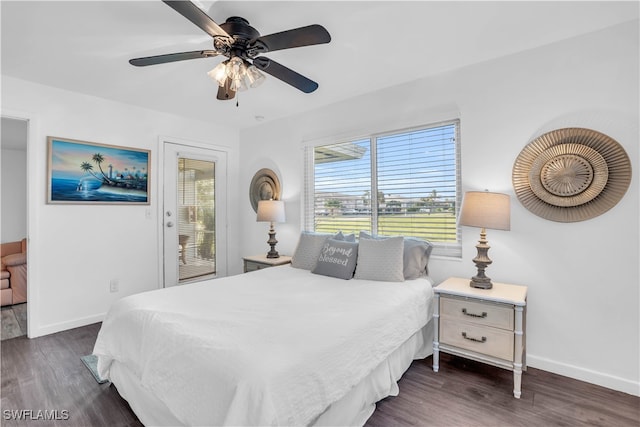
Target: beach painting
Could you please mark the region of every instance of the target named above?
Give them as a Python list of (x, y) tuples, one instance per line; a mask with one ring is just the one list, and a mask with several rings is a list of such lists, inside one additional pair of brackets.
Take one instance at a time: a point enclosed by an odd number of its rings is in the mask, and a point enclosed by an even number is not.
[(151, 151), (48, 136), (48, 203), (53, 204), (150, 204), (149, 182), (150, 170), (150, 152)]

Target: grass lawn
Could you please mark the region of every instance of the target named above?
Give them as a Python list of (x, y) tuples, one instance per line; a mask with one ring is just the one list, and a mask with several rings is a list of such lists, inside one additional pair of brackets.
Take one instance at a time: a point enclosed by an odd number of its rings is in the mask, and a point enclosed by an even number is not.
[[(378, 216), (378, 235), (400, 235), (416, 237), (431, 241), (446, 242), (456, 242), (456, 219), (454, 213), (450, 212), (438, 213), (387, 214)], [(316, 217), (316, 224), (315, 231), (334, 233), (340, 231), (358, 234), (360, 230), (371, 232), (371, 219), (365, 216), (351, 215), (344, 216), (330, 216)]]

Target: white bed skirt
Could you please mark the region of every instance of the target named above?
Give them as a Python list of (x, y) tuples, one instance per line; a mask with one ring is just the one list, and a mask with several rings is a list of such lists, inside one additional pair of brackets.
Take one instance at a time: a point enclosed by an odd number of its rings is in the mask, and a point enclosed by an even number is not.
[[(329, 406), (311, 425), (316, 426), (362, 426), (374, 412), (376, 402), (388, 396), (397, 396), (399, 391), (397, 382), (409, 367), (413, 360), (422, 359), (432, 354), (433, 336), (433, 319), (396, 350), (369, 375), (340, 400)], [(110, 373), (112, 382), (116, 386), (119, 393), (130, 405), (142, 423), (146, 426), (178, 426), (183, 424), (174, 417), (165, 405), (142, 387), (138, 380), (124, 364), (114, 360)]]

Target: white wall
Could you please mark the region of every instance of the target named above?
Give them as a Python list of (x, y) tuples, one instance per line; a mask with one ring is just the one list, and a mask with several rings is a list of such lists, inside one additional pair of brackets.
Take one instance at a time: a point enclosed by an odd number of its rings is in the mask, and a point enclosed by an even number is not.
[[(512, 195), (512, 231), (488, 231), (493, 262), (487, 272), (495, 281), (529, 285), (527, 360), (529, 365), (639, 395), (639, 270), (638, 120), (639, 114), (638, 20), (613, 28), (366, 95), (299, 116), (258, 126), (240, 133), (242, 165), (239, 187), (246, 193), (253, 174), (262, 167), (272, 167), (280, 172), (288, 222), (277, 227), (280, 253), (292, 254), (301, 225), (301, 200), (303, 184), (302, 141), (357, 133), (364, 129), (396, 129), (460, 116), (463, 191), (488, 189)], [(557, 223), (534, 216), (517, 201), (511, 183), (512, 165), (527, 142), (547, 131), (570, 126), (593, 128), (618, 140), (631, 158), (634, 177), (627, 194), (614, 208), (597, 218), (577, 223)], [(429, 270), (438, 282), (449, 276), (469, 277), (476, 272), (472, 260), (480, 230), (463, 227), (463, 260), (432, 259)], [(265, 224), (257, 223), (248, 200), (240, 199), (240, 215), (243, 225), (240, 244), (244, 255), (267, 251)]]
[[(160, 231), (159, 216), (162, 177), (159, 138), (165, 136), (228, 148), (229, 194), (228, 218), (235, 218), (237, 202), (238, 135), (236, 131), (207, 123), (161, 113), (3, 76), (2, 83), (2, 102), (3, 114), (31, 119), (28, 153), (29, 253), (29, 335), (33, 337), (100, 321), (112, 302), (124, 296), (161, 287)], [(151, 150), (150, 206), (112, 205), (46, 205), (47, 135)], [(238, 258), (239, 251), (234, 239), (230, 239), (229, 258)], [(119, 279), (119, 292), (110, 294), (109, 283), (112, 278)], [(231, 236), (238, 233), (236, 224), (230, 224), (228, 231)], [(230, 268), (239, 272), (240, 261)]]
[(2, 243), (9, 242), (18, 241), (27, 236), (27, 217), (26, 213), (27, 201), (27, 187), (26, 180), (27, 176), (26, 167), (26, 150), (10, 149), (2, 148), (1, 159), (1, 187), (0, 191), (1, 197), (1, 205), (2, 209), (0, 230), (1, 234), (0, 238)]

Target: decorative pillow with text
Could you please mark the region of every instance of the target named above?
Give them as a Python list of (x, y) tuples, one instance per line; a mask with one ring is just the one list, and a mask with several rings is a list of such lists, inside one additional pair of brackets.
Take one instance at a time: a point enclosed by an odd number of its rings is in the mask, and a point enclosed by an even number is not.
[(356, 265), (358, 254), (358, 243), (330, 238), (325, 241), (315, 266), (312, 271), (312, 273), (349, 280), (353, 277)]

